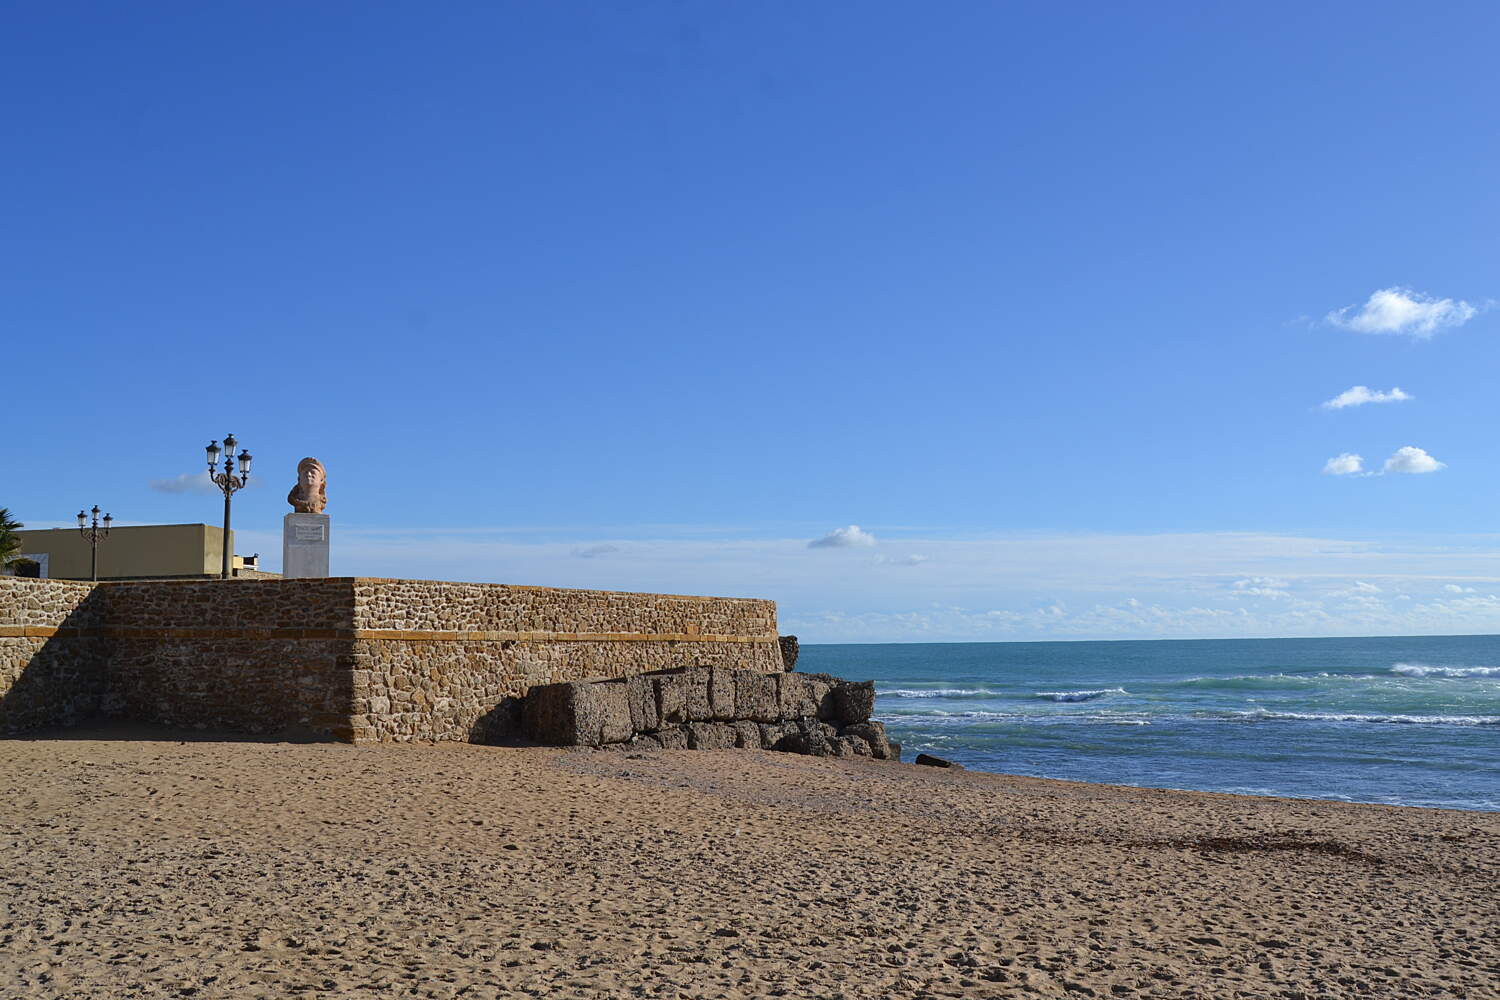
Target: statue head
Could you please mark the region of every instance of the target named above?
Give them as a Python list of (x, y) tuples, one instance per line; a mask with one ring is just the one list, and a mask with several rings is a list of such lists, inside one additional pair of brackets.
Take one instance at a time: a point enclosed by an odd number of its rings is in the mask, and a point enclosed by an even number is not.
[(288, 495), (288, 501), (298, 513), (322, 513), (327, 504), (326, 483), (326, 470), (322, 463), (315, 458), (308, 457), (301, 460), (297, 465), (298, 481)]

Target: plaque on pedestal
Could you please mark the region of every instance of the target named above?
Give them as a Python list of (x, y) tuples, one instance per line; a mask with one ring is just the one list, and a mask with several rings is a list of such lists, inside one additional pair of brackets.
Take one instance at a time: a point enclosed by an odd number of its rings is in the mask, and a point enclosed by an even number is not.
[(288, 513), (284, 519), (282, 577), (287, 578), (326, 578), (329, 574), (329, 539), (330, 517), (325, 513)]

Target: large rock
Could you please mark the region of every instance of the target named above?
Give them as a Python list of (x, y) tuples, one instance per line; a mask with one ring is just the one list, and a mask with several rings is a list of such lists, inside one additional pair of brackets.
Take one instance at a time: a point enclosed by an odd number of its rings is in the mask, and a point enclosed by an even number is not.
[(832, 725), (812, 717), (804, 717), (791, 722), (796, 730), (808, 735), (826, 738), (835, 738), (838, 734), (837, 728)]
[(568, 682), (532, 688), (527, 695), (523, 712), (523, 724), (527, 737), (536, 742), (554, 745), (577, 745), (592, 746), (629, 740), (634, 733), (626, 684), (622, 682), (599, 683)]
[(726, 667), (715, 666), (703, 668), (708, 676), (708, 697), (710, 718), (719, 721), (729, 721), (736, 718), (736, 684), (733, 669)]
[(865, 742), (874, 758), (884, 760), (896, 758), (887, 737), (884, 724), (877, 720), (847, 725), (840, 730), (840, 736), (858, 738)]
[(686, 684), (687, 721), (712, 721), (714, 717), (709, 687), (710, 677), (710, 669), (706, 667), (693, 667), (684, 671), (682, 675)]
[(776, 722), (782, 717), (779, 708), (776, 675), (750, 670), (735, 670), (734, 674), (735, 690), (735, 704), (734, 715), (738, 719), (764, 723)]
[(835, 756), (834, 742), (823, 736), (799, 732), (794, 732), (787, 735), (777, 742), (773, 748), (780, 751), (815, 756)]
[[(873, 714), (876, 694), (873, 681), (852, 682), (839, 680), (833, 687), (828, 700), (828, 709), (831, 713), (831, 720), (841, 725), (847, 725), (867, 722)], [(823, 718), (830, 718), (830, 715), (819, 715)]]
[(654, 735), (660, 742), (663, 749), (688, 749), (689, 745), (688, 737), (685, 724), (663, 729)]
[(689, 721), (688, 708), (688, 681), (681, 671), (652, 675), (650, 679), (656, 695), (659, 723), (662, 727)]
[(829, 693), (833, 686), (834, 679), (822, 674), (785, 673), (776, 676), (778, 688), (778, 707), (781, 717), (790, 719), (807, 716), (822, 717), (832, 708)]
[(835, 757), (852, 758), (861, 757), (868, 758), (872, 755), (870, 745), (864, 740), (858, 737), (850, 736), (839, 736), (827, 741)]
[(793, 635), (778, 636), (778, 642), (780, 649), (784, 670), (788, 672), (794, 670), (799, 654), (799, 644), (797, 636)]
[(739, 720), (731, 724), (736, 733), (735, 747), (739, 748), (758, 749), (762, 747), (761, 733), (759, 724), (753, 721)]
[(695, 750), (726, 749), (736, 747), (737, 733), (733, 725), (715, 722), (694, 722), (686, 724), (688, 747)]
[(765, 749), (773, 749), (787, 734), (799, 731), (795, 725), (777, 721), (777, 722), (759, 724), (761, 739), (760, 746)]
[(646, 732), (658, 729), (661, 724), (657, 695), (653, 679), (647, 676), (640, 675), (627, 678), (626, 683), (632, 727), (637, 732)]
[(946, 759), (924, 753), (919, 753), (914, 762), (919, 765), (958, 770), (965, 770), (962, 766)]

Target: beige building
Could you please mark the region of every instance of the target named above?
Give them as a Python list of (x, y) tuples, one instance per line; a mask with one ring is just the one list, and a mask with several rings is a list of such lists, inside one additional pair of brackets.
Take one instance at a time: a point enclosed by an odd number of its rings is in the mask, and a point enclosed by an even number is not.
[[(176, 524), (115, 527), (97, 544), (99, 580), (144, 579), (193, 579), (218, 578), (221, 572), (223, 528), (206, 524)], [(89, 580), (90, 576), (91, 546), (76, 528), (19, 531), (21, 557), (39, 563), (42, 578)], [(257, 555), (232, 557), (233, 576), (262, 578), (276, 575), (259, 571)], [(234, 532), (229, 532), (232, 546)]]

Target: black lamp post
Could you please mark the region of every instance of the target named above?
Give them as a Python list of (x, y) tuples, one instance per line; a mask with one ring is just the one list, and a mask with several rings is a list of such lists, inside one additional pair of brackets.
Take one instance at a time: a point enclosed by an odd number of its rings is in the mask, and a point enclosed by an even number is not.
[[(245, 487), (248, 481), (252, 457), (248, 451), (241, 450), (237, 457), (234, 450), (240, 443), (230, 434), (224, 440), (224, 457), (222, 473), (217, 468), (221, 450), (217, 441), (212, 441), (206, 448), (209, 476), (224, 494), (223, 553), (222, 557), (221, 578), (228, 579), (231, 574), (231, 545), (230, 541), (231, 499), (233, 493)], [(238, 476), (235, 472), (236, 459), (238, 463)]]
[(78, 525), (81, 535), (91, 544), (91, 581), (97, 581), (97, 547), (100, 540), (108, 537), (113, 515), (106, 513), (101, 524), (99, 507), (95, 505), (92, 509), (92, 523), (89, 522), (84, 511), (80, 510), (77, 516)]

